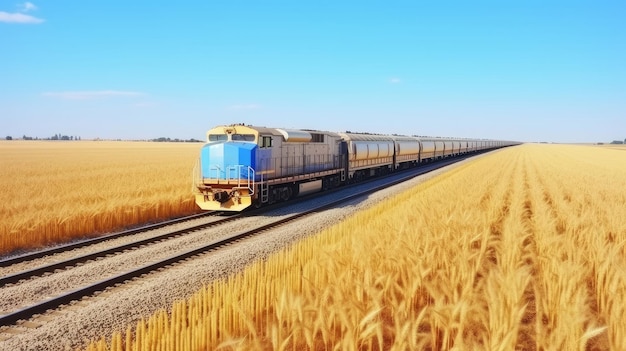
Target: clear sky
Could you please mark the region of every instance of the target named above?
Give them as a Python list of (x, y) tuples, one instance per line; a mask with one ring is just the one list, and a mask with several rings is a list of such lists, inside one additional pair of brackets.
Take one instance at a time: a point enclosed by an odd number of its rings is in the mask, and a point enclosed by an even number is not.
[(0, 138), (28, 136), (46, 137), (59, 133), (86, 138), (142, 139), (162, 137), (204, 139), (205, 131), (216, 125), (242, 123), (274, 127), (502, 139), (525, 141), (594, 142), (626, 139), (626, 1), (578, 0), (456, 1), (336, 1), (134, 1), (0, 0)]

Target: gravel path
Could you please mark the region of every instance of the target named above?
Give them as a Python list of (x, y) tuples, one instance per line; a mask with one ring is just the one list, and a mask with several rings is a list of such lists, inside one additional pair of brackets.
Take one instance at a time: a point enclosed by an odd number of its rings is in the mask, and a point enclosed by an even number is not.
[[(208, 282), (237, 272), (255, 260), (263, 258), (300, 239), (318, 232), (324, 228), (340, 222), (344, 219), (365, 208), (374, 205), (439, 174), (470, 161), (466, 160), (419, 177), (336, 208), (320, 212), (303, 221), (286, 225), (257, 237), (250, 238), (224, 249), (210, 253), (160, 272), (154, 272), (142, 278), (116, 288), (95, 298), (88, 298), (76, 303), (76, 308), (70, 307), (54, 313), (54, 318), (37, 328), (13, 327), (10, 338), (5, 327), (0, 333), (6, 340), (0, 341), (0, 350), (74, 350), (85, 347), (88, 342), (104, 335), (109, 337), (112, 331), (124, 331), (127, 327), (161, 309), (169, 309), (174, 301), (187, 298)], [(211, 241), (222, 234), (210, 228), (185, 237), (155, 245), (153, 249), (136, 254), (128, 253), (123, 255), (125, 263), (120, 263), (122, 256), (101, 260), (81, 273), (82, 279), (94, 279), (121, 269), (130, 261), (153, 259), (157, 256), (166, 255), (174, 247), (188, 241), (200, 242)], [(45, 279), (35, 285), (25, 284), (21, 301), (3, 301), (0, 290), (0, 310), (18, 305), (50, 293), (70, 287), (77, 278), (68, 278), (67, 285), (62, 287), (46, 286)], [(219, 226), (221, 232), (239, 232), (276, 219), (282, 216), (299, 211), (294, 205), (286, 209), (280, 209), (244, 220), (233, 222), (236, 226)], [(10, 289), (20, 289), (20, 283)], [(69, 271), (79, 270), (84, 267), (79, 267)]]

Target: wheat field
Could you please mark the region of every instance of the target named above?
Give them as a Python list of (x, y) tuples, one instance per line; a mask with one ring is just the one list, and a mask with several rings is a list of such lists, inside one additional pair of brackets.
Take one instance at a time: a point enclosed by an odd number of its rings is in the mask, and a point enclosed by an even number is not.
[(374, 207), (254, 265), (224, 281), (214, 281), (193, 296), (123, 331), (93, 342), (87, 350), (506, 350), (626, 350), (626, 151), (585, 146), (526, 144), (484, 156), (428, 181), (384, 204)]
[(200, 143), (165, 143), (90, 141), (70, 142), (39, 141), (0, 141), (0, 193), (2, 197), (0, 204), (0, 255), (25, 249), (29, 249), (72, 240), (89, 235), (109, 232), (133, 225), (194, 213), (196, 209), (191, 192), (191, 170), (201, 147)]

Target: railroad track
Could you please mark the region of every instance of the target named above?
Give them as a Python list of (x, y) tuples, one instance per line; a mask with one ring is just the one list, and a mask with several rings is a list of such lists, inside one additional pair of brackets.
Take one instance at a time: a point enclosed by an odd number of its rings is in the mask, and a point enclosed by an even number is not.
[(211, 213), (202, 213), (198, 214), (161, 222), (150, 225), (102, 236), (95, 238), (84, 240), (78, 242), (59, 246), (48, 249), (33, 252), (5, 259), (0, 260), (0, 267), (7, 267), (19, 263), (29, 261), (59, 253), (89, 246), (109, 240), (116, 239), (121, 237), (134, 235), (143, 232), (157, 229), (171, 225), (185, 222), (191, 220), (208, 216)]
[[(12, 284), (17, 283), (21, 280), (73, 266), (103, 257), (165, 240), (182, 235), (189, 232), (226, 223), (234, 220), (241, 215), (237, 214), (232, 216), (215, 221), (192, 226), (143, 239), (86, 254), (50, 264), (43, 265), (39, 267), (0, 277), (0, 288), (8, 284)], [(88, 240), (47, 250), (39, 251), (9, 259), (0, 262), (0, 267), (5, 267), (14, 264), (33, 260), (55, 254), (89, 246), (109, 240), (116, 239), (121, 237), (134, 235), (145, 232), (176, 224), (180, 224), (190, 220), (207, 217), (210, 214), (204, 213), (164, 222)]]
[[(114, 275), (61, 294), (43, 301), (33, 303), (0, 316), (0, 327), (13, 325), (19, 321), (29, 319), (35, 315), (39, 315), (63, 305), (67, 305), (72, 302), (95, 293), (131, 280), (146, 274), (177, 263), (257, 234), (327, 209), (405, 181), (414, 177), (434, 170), (464, 159), (466, 157), (441, 161), (420, 167), (409, 172), (394, 175), (392, 180), (382, 181), (379, 177), (376, 181), (379, 185), (371, 186), (364, 190), (354, 192), (313, 207), (305, 211), (285, 216), (278, 220), (227, 236), (169, 256)], [(115, 253), (123, 252), (128, 249), (179, 236), (194, 230), (199, 230), (211, 225), (221, 224), (232, 221), (241, 217), (236, 215), (219, 221), (183, 229), (164, 234), (158, 239), (153, 238), (104, 250), (97, 253), (86, 255), (36, 269), (18, 273), (2, 278), (3, 284), (15, 284), (26, 278), (43, 274), (43, 272), (56, 272), (59, 268), (63, 269), (68, 266), (75, 266), (79, 264)], [(158, 225), (162, 227), (168, 224)]]

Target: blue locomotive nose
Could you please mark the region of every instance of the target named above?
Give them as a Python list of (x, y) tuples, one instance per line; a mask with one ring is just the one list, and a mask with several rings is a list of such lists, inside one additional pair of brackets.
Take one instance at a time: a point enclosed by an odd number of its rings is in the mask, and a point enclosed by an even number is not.
[(203, 178), (218, 179), (239, 179), (248, 177), (248, 167), (256, 170), (256, 155), (257, 145), (254, 143), (235, 141), (224, 141), (222, 142), (215, 142), (204, 145), (201, 151), (201, 170)]

